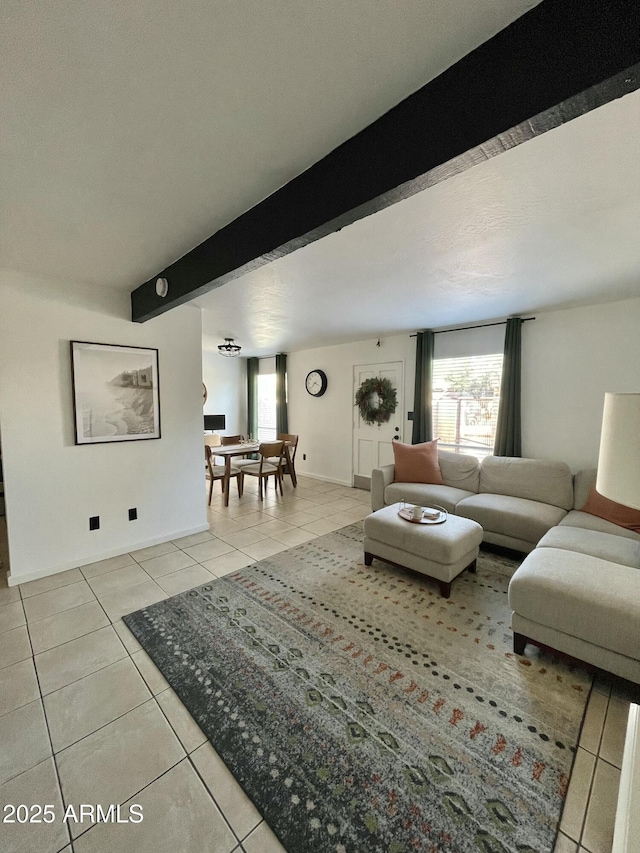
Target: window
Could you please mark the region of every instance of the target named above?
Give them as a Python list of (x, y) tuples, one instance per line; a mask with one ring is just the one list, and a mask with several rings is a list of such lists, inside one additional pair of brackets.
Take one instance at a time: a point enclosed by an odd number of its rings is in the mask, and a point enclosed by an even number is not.
[(432, 398), (433, 410), (433, 435), (440, 438), (439, 446), (445, 449), (481, 457), (493, 453), (498, 412), (503, 357), (501, 353), (435, 359), (433, 366)]
[(272, 441), (277, 439), (276, 412), (276, 377), (275, 373), (260, 373), (258, 376), (258, 433), (257, 437), (259, 441)]

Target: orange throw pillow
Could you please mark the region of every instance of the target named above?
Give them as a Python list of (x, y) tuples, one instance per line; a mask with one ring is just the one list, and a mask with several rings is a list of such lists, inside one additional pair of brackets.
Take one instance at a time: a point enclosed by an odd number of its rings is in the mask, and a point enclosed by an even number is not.
[(399, 442), (392, 442), (394, 454), (394, 482), (444, 484), (438, 461), (437, 446), (438, 438), (432, 441), (413, 445), (403, 444)]
[(640, 534), (640, 511), (613, 501), (605, 497), (596, 491), (595, 487), (591, 488), (587, 501), (583, 507), (582, 511), (604, 519), (612, 523)]

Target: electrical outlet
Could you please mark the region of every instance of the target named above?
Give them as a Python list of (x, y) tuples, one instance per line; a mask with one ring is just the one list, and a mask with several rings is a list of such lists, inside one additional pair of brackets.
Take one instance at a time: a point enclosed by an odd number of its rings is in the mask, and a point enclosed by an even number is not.
[(303, 461), (306, 461), (306, 453), (303, 453)]
[(128, 511), (128, 515), (129, 521), (137, 520), (137, 508), (130, 508)]
[(100, 528), (100, 520), (99, 516), (93, 516), (89, 518), (89, 529), (92, 530), (96, 530)]

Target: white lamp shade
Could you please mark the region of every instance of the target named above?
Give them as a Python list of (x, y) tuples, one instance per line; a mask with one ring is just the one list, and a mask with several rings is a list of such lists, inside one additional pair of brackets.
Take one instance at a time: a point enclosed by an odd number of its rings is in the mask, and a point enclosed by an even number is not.
[(625, 506), (640, 509), (640, 393), (613, 393), (607, 392), (605, 396), (596, 488), (601, 495)]

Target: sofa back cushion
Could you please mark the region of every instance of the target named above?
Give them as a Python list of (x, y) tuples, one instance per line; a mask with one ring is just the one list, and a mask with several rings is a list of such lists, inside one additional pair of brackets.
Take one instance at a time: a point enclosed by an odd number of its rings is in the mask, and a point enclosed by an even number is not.
[(577, 472), (574, 476), (574, 501), (573, 508), (577, 510), (581, 510), (587, 501), (592, 488), (595, 486), (597, 474), (597, 468), (591, 468), (589, 469), (583, 469)]
[(438, 459), (444, 485), (478, 494), (480, 478), (480, 462), (476, 457), (447, 451), (439, 450)]
[(394, 454), (394, 482), (443, 484), (443, 479), (438, 462), (437, 439), (432, 441), (413, 445), (404, 444), (396, 441), (392, 442)]
[(598, 492), (594, 486), (591, 490), (582, 511), (598, 517), (624, 528), (640, 533), (640, 510), (635, 509), (618, 503), (605, 497)]
[(572, 508), (574, 500), (572, 475), (569, 466), (564, 463), (551, 460), (488, 456), (482, 460), (480, 475), (480, 493), (490, 493), (523, 498), (559, 507), (568, 510)]

